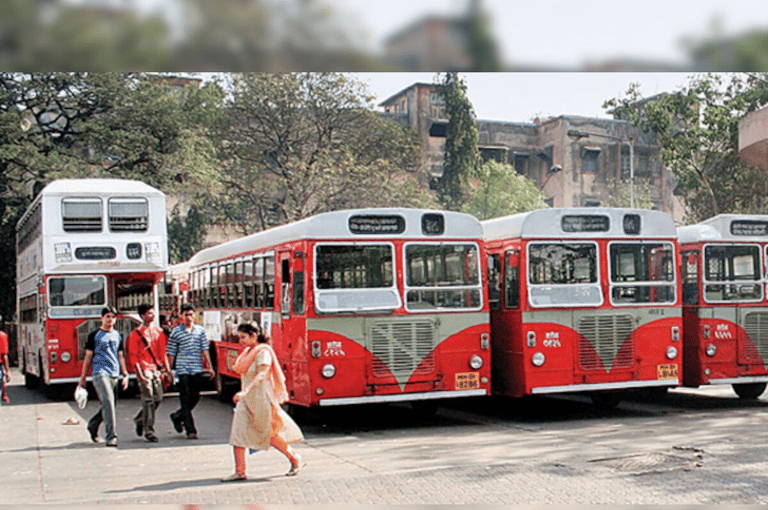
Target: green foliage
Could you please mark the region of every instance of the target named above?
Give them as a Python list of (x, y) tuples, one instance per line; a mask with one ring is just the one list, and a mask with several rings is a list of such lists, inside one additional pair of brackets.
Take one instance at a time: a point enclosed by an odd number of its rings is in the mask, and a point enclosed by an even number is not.
[(235, 76), (233, 98), (227, 109), (228, 125), (220, 134), (222, 157), (221, 180), (224, 192), (214, 202), (221, 221), (234, 226), (238, 232), (245, 234), (326, 211), (358, 207), (391, 206), (414, 206), (434, 203), (419, 188), (412, 173), (403, 171), (418, 169), (420, 155), (415, 134), (381, 118), (370, 109), (370, 98), (362, 83), (338, 73), (294, 73), (285, 75), (252, 73)]
[(673, 171), (678, 182), (677, 192), (686, 204), (689, 222), (696, 222), (720, 213), (768, 213), (768, 204), (765, 199), (768, 186), (768, 173), (756, 169), (740, 160), (738, 152), (738, 123), (745, 114), (768, 104), (768, 86), (761, 75), (709, 75), (694, 76), (686, 87), (674, 93), (665, 93), (642, 101), (637, 85), (631, 85), (625, 99), (611, 99), (603, 105), (607, 108), (613, 108), (617, 116), (628, 120), (652, 134), (660, 145), (663, 164)]
[(497, 72), (502, 70), (498, 50), (498, 46), (491, 33), (489, 18), (480, 5), (480, 0), (471, 0), (468, 15), (464, 21), (467, 43), (468, 52), (472, 60), (471, 72)]
[(445, 102), (445, 109), (448, 120), (444, 153), (443, 173), (437, 183), (438, 200), (443, 208), (450, 210), (459, 210), (464, 202), (464, 188), (470, 178), (476, 176), (479, 164), (478, 147), (478, 140), (479, 136), (473, 107), (466, 95), (467, 89), (465, 81), (459, 77), (457, 73), (446, 73), (441, 84), (437, 88)]
[(198, 251), (204, 248), (207, 229), (210, 223), (203, 212), (195, 205), (191, 206), (182, 220), (178, 205), (173, 208), (168, 224), (168, 228), (169, 246), (168, 245), (170, 263), (174, 264), (188, 260)]
[[(0, 285), (14, 289), (13, 230), (18, 219), (37, 191), (53, 179), (73, 177), (110, 177), (141, 180), (168, 193), (182, 193), (193, 200), (200, 189), (216, 188), (217, 155), (208, 137), (209, 131), (219, 123), (217, 113), (223, 100), (223, 92), (214, 86), (188, 90), (184, 94), (172, 93), (167, 80), (155, 75), (105, 73), (0, 73), (0, 229), (11, 246), (0, 248), (7, 262), (0, 271)], [(0, 314), (11, 317), (12, 309), (0, 309)]]
[(478, 171), (478, 177), (470, 182), (469, 199), (461, 206), (461, 211), (475, 216), (481, 220), (509, 215), (516, 213), (545, 208), (545, 195), (539, 190), (534, 181), (518, 174), (512, 165), (491, 160), (482, 164)]

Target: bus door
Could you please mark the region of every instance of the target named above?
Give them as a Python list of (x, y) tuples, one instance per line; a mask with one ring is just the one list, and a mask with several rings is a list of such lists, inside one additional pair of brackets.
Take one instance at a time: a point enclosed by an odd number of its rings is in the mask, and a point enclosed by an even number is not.
[(308, 385), (308, 377), (304, 377), (307, 373), (308, 368), (306, 320), (304, 305), (304, 281), (305, 261), (304, 252), (279, 251), (278, 256), (278, 269), (280, 294), (280, 332), (282, 349), (278, 352), (289, 390), (295, 395), (306, 393), (301, 387), (303, 381)]

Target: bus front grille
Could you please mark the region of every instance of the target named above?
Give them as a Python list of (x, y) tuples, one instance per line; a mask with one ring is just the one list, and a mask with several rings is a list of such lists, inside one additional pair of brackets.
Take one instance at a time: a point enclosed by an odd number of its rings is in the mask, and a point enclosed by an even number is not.
[(371, 351), (373, 355), (373, 373), (377, 376), (385, 376), (394, 375), (398, 380), (409, 377), (412, 373), (423, 374), (433, 373), (435, 367), (432, 353), (435, 347), (436, 327), (432, 320), (417, 320), (399, 321), (393, 320), (373, 323), (370, 328)]
[(753, 361), (765, 363), (768, 358), (768, 312), (750, 312), (746, 314), (744, 322), (744, 329), (746, 333), (751, 341), (747, 341), (745, 346), (746, 360)]
[(633, 321), (630, 315), (594, 315), (581, 318), (578, 323), (579, 343), (579, 363), (581, 368), (585, 370), (596, 370), (603, 369), (608, 372), (615, 368), (627, 368), (632, 366), (634, 355), (633, 345), (629, 341), (633, 328)]

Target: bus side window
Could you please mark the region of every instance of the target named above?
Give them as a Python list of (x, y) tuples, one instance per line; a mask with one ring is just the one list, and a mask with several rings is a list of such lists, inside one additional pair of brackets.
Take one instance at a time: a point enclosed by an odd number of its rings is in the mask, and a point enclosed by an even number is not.
[(281, 260), (281, 306), (280, 304), (281, 311), (284, 316), (288, 316), (290, 313), (291, 302), (290, 289), (290, 259), (286, 258)]
[(519, 279), (519, 252), (516, 250), (506, 252), (505, 257), (505, 279), (504, 277), (505, 304), (506, 308), (519, 308), (519, 288), (520, 284)]
[(501, 295), (500, 266), (500, 258), (498, 254), (493, 254), (488, 257), (488, 276), (489, 302), (491, 310), (496, 310), (500, 308)]
[(243, 286), (244, 302), (244, 308), (249, 309), (254, 307), (254, 291), (255, 293), (254, 276), (255, 272), (254, 270), (256, 262), (255, 260), (249, 260), (245, 262), (245, 273), (243, 277), (244, 287)]
[(297, 252), (294, 261), (293, 286), (293, 314), (304, 314), (304, 252)]
[(264, 303), (265, 308), (272, 310), (274, 309), (275, 272), (275, 260), (274, 255), (265, 259), (265, 265), (264, 284), (265, 286)]
[(681, 276), (683, 299), (684, 304), (694, 305), (699, 303), (698, 272), (698, 251), (682, 252)]

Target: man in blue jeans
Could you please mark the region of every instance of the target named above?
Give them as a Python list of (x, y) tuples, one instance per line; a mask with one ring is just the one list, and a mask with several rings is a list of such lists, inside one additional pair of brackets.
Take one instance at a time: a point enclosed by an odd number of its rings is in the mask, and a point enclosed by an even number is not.
[(181, 323), (170, 332), (167, 347), (167, 354), (171, 367), (175, 365), (175, 369), (179, 382), (180, 409), (169, 415), (176, 431), (180, 433), (185, 429), (188, 439), (198, 439), (197, 433), (192, 415), (192, 411), (200, 399), (200, 388), (203, 383), (203, 374), (208, 373), (210, 378), (214, 376), (209, 350), (209, 346), (204, 327), (194, 323), (195, 313), (195, 308), (188, 303), (181, 306)]
[(106, 447), (117, 447), (115, 396), (115, 390), (120, 372), (123, 376), (122, 385), (124, 391), (128, 386), (128, 373), (124, 356), (123, 340), (120, 334), (114, 327), (117, 314), (113, 307), (104, 307), (101, 312), (101, 324), (100, 328), (90, 333), (87, 338), (85, 346), (85, 355), (81, 377), (78, 386), (85, 387), (88, 370), (92, 367), (92, 381), (101, 404), (100, 410), (89, 421), (87, 428), (94, 443), (100, 442), (98, 435), (98, 429), (102, 421), (104, 422), (107, 442)]

